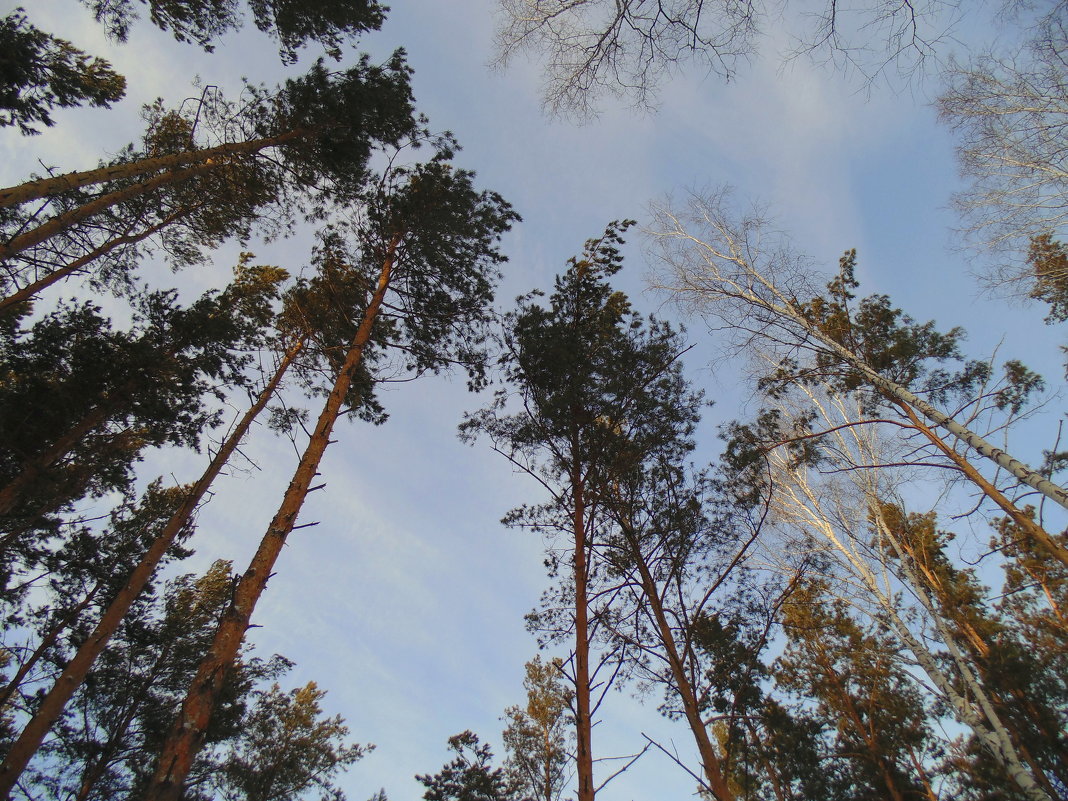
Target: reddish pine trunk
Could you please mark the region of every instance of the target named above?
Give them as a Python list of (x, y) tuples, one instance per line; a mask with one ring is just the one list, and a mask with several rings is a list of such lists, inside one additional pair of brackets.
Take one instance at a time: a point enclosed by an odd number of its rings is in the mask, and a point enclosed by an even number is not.
[(273, 396), (285, 373), (303, 346), (301, 341), (290, 347), (272, 378), (212, 460), (201, 478), (193, 487), (130, 575), (125, 586), (112, 601), (94, 629), (65, 668), (13, 745), (0, 768), (0, 798), (7, 798), (27, 765), (104, 648), (147, 583), (161, 560), (190, 519), (214, 480), (237, 448), (254, 420)]
[(156, 772), (144, 801), (179, 801), (183, 793), (183, 784), (199, 750), (228, 671), (235, 661), (256, 604), (264, 589), (288, 535), (292, 530), (330, 439), (330, 435), (370, 337), (390, 281), (396, 252), (400, 239), (397, 235), (388, 249), (374, 294), (351, 344), (304, 453), (280, 505), (247, 569), (236, 586), (233, 599), (221, 618), (213, 643), (202, 661), (168, 737), (163, 746)]
[(647, 563), (632, 539), (629, 535), (631, 550), (640, 574), (644, 593), (652, 611), (676, 686), (677, 693), (682, 703), (685, 716), (698, 748), (709, 789), (718, 801), (734, 801), (734, 796), (723, 774), (721, 761), (708, 735), (708, 731), (701, 717), (697, 697), (689, 680), (653, 578)]
[(178, 183), (215, 169), (218, 165), (211, 163), (197, 165), (181, 170), (159, 174), (142, 182), (111, 192), (54, 217), (34, 228), (16, 236), (8, 242), (0, 245), (0, 259), (6, 259), (61, 233), (76, 224), (96, 214), (120, 203), (140, 196), (167, 185)]
[(16, 186), (0, 190), (0, 208), (18, 205), (33, 199), (42, 198), (89, 185), (128, 178), (197, 163), (203, 163), (213, 160), (217, 157), (252, 154), (267, 148), (311, 135), (312, 131), (305, 129), (296, 129), (276, 136), (156, 157), (84, 171), (68, 173), (60, 176), (26, 182)]
[(578, 801), (594, 801), (595, 793), (592, 764), (592, 736), (589, 660), (588, 606), (587, 593), (588, 569), (586, 558), (586, 529), (584, 487), (582, 478), (577, 472), (572, 476), (573, 502), (575, 607), (575, 637), (576, 729), (578, 790)]
[(102, 244), (89, 253), (33, 282), (16, 292), (0, 301), (0, 314), (17, 304), (28, 300), (44, 289), (73, 274), (97, 259), (124, 245), (135, 244), (170, 225), (191, 212), (193, 208), (185, 208), (168, 216), (159, 222), (137, 233), (116, 237)]

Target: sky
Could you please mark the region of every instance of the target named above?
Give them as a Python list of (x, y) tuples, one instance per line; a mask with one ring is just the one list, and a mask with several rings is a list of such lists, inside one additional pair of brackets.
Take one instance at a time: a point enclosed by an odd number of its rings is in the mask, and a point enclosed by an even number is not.
[[(399, 45), (408, 50), (417, 105), (435, 128), (452, 130), (464, 147), (457, 162), (478, 172), (478, 185), (500, 192), (524, 217), (502, 246), (509, 258), (499, 296), (502, 306), (533, 288), (548, 289), (564, 262), (612, 219), (648, 217), (647, 208), (669, 195), (731, 183), (740, 202), (766, 203), (776, 223), (823, 270), (833, 270), (842, 251), (857, 247), (863, 290), (886, 292), (915, 318), (969, 329), (968, 353), (1025, 358), (1059, 386), (1061, 333), (1040, 324), (1044, 311), (982, 292), (968, 254), (959, 250), (949, 198), (959, 188), (952, 132), (938, 124), (932, 104), (938, 80), (907, 84), (893, 80), (870, 86), (802, 58), (785, 65), (772, 53), (756, 59), (729, 84), (691, 68), (665, 85), (657, 112), (649, 115), (608, 100), (600, 116), (582, 125), (545, 118), (540, 109), (538, 64), (521, 56), (505, 71), (493, 71), (494, 0), (396, 0), (382, 31), (366, 35), (359, 46), (381, 59)], [(299, 521), (321, 524), (294, 532), (257, 611), (250, 637), (262, 657), (278, 651), (298, 663), (286, 680), (290, 687), (313, 680), (328, 691), (326, 709), (347, 719), (354, 740), (378, 745), (340, 781), (351, 801), (361, 801), (383, 786), (393, 801), (421, 798), (414, 774), (436, 772), (446, 760), (445, 740), (468, 728), (500, 750), (503, 708), (522, 702), (523, 665), (537, 650), (522, 621), (544, 588), (543, 543), (536, 535), (504, 529), (498, 521), (512, 506), (540, 499), (535, 483), (516, 474), (483, 442), (470, 447), (455, 437), (462, 415), (488, 403), (489, 396), (470, 396), (459, 377), (426, 379), (381, 390), (391, 420), (382, 427), (344, 423), (320, 470), (328, 486), (310, 497)], [(63, 170), (87, 168), (139, 136), (139, 105), (160, 96), (172, 104), (198, 94), (191, 79), (234, 89), (242, 77), (270, 83), (283, 76), (273, 44), (253, 30), (230, 36), (210, 55), (175, 41), (142, 20), (124, 46), (110, 42), (75, 0), (36, 0), (26, 11), (32, 22), (110, 60), (129, 79), (128, 97), (114, 110), (61, 110), (56, 127), (33, 139), (0, 130), (0, 182), (14, 185), (45, 163)], [(293, 444), (260, 429), (200, 516), (194, 556), (181, 569), (202, 570), (215, 558), (230, 558), (241, 571), (269, 520), (297, 459)], [(747, 386), (701, 320), (689, 320), (688, 374), (716, 401), (701, 429), (703, 459), (714, 458), (716, 425), (752, 410)], [(639, 703), (629, 687), (611, 697), (593, 735), (596, 755), (633, 754), (649, 732), (696, 766), (686, 728), (659, 718), (655, 696)], [(665, 757), (651, 752), (598, 796), (606, 801), (687, 798), (694, 783)], [(639, 233), (633, 235), (619, 283), (640, 310), (678, 317), (666, 299), (646, 289), (646, 263)], [(197, 291), (224, 283), (241, 246), (230, 242), (207, 267), (175, 274), (149, 266), (151, 280)], [(307, 261), (311, 231), (302, 231), (293, 239), (244, 247), (296, 273)], [(198, 475), (205, 459), (195, 453), (150, 454), (143, 471), (185, 483)], [(987, 41), (995, 31), (966, 19), (959, 36)], [(1035, 461), (1048, 442), (1038, 435), (1022, 444), (1023, 458)], [(772, 49), (788, 44), (786, 33), (771, 30)], [(79, 289), (65, 284), (50, 297), (67, 297)]]

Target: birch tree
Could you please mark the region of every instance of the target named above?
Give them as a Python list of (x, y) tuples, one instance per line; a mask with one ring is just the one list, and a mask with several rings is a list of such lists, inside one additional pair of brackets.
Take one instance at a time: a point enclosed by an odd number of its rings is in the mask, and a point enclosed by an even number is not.
[(988, 261), (992, 252), (1002, 255), (994, 261), (988, 278), (994, 285), (1013, 286), (1032, 281), (1024, 257), (1033, 237), (1063, 237), (1068, 213), (1068, 168), (1064, 156), (1068, 123), (1068, 66), (1068, 24), (1063, 3), (1041, 4), (1041, 18), (1034, 22), (1026, 42), (1009, 54), (987, 49), (966, 60), (951, 61), (947, 70), (948, 87), (938, 101), (939, 116), (959, 135), (958, 159), (969, 186), (954, 198), (968, 237)]
[[(1044, 777), (1028, 763), (1011, 731), (1011, 723), (970, 659), (951, 618), (938, 606), (937, 593), (918, 566), (905, 558), (907, 547), (892, 526), (884, 504), (906, 485), (909, 477), (894, 456), (905, 447), (898, 443), (884, 444), (875, 425), (855, 423), (863, 419), (860, 399), (832, 392), (818, 394), (812, 389), (799, 410), (805, 422), (799, 429), (792, 428), (793, 410), (788, 408), (779, 420), (780, 432), (769, 447), (756, 448), (769, 473), (766, 486), (777, 521), (791, 544), (775, 548), (776, 558), (791, 551), (826, 554), (829, 580), (837, 596), (847, 600), (888, 629), (957, 720), (971, 731), (989, 759), (993, 757), (1018, 791), (1033, 799), (1048, 797)], [(822, 422), (816, 450), (799, 451), (790, 445), (807, 438), (813, 408)]]
[[(939, 390), (949, 376), (925, 364), (925, 360), (955, 358), (959, 331), (941, 335), (930, 325), (917, 325), (877, 295), (871, 305), (853, 310), (850, 265), (856, 254), (847, 254), (840, 264), (845, 271), (826, 295), (813, 286), (811, 266), (781, 238), (769, 232), (759, 212), (734, 219), (728, 209), (730, 199), (722, 193), (708, 197), (692, 196), (683, 212), (659, 209), (651, 236), (655, 256), (662, 268), (657, 282), (685, 307), (729, 325), (738, 345), (772, 350), (781, 369), (776, 380), (803, 384), (805, 373), (831, 372), (847, 389), (866, 387), (874, 409), (889, 411), (917, 431), (970, 482), (1019, 524), (1030, 528), (1056, 558), (1068, 561), (1068, 553), (1033, 521), (966, 456), (950, 444), (973, 450), (1021, 484), (1068, 509), (1068, 491), (989, 441), (967, 425), (972, 421), (965, 408), (956, 416), (936, 406), (945, 397)], [(1022, 379), (994, 403), (1010, 410), (1039, 384), (1021, 365), (1008, 367)], [(961, 386), (974, 386), (985, 374), (972, 363), (955, 378)], [(935, 432), (938, 427), (949, 433), (950, 439)]]

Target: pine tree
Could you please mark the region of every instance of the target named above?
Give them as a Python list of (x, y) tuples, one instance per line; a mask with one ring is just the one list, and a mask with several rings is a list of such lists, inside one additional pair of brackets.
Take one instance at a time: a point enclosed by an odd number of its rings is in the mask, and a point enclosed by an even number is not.
[[(344, 415), (352, 390), (378, 348), (388, 345), (403, 349), (409, 368), (416, 372), (445, 370), (455, 363), (465, 368), (473, 385), (482, 381), (485, 356), (481, 349), (498, 265), (503, 259), (495, 244), (517, 216), (498, 195), (473, 189), (471, 174), (446, 164), (451, 152), (446, 146), (431, 162), (396, 171), (384, 181), (372, 182), (364, 196), (364, 219), (355, 231), (360, 248), (347, 263), (373, 290), (364, 299), (366, 306), (353, 310), (350, 323), (355, 329), (349, 342), (341, 346), (332, 364), (332, 383), (306, 448), (278, 510), (220, 622), (212, 648), (203, 661), (163, 749), (149, 799), (179, 798), (185, 778), (201, 745), (226, 673), (236, 656), (255, 607), (310, 489), (338, 418)], [(395, 299), (386, 310), (387, 293)]]
[[(566, 272), (557, 278), (547, 307), (537, 303), (538, 293), (520, 299), (519, 309), (506, 318), (504, 366), (508, 387), (500, 392), (493, 407), (469, 416), (461, 431), (469, 439), (483, 432), (509, 461), (538, 479), (551, 496), (547, 502), (514, 510), (505, 519), (508, 523), (556, 533), (566, 540), (569, 559), (552, 552), (549, 563), (561, 579), (544, 608), (529, 619), (551, 639), (575, 638), (568, 668), (574, 687), (579, 801), (593, 800), (592, 717), (600, 700), (592, 698), (591, 648), (603, 623), (589, 601), (590, 588), (603, 568), (593, 556), (612, 522), (606, 508), (620, 481), (645, 467), (644, 458), (693, 424), (693, 400), (677, 404), (681, 379), (677, 363), (682, 347), (677, 334), (659, 320), (647, 322), (632, 311), (626, 296), (611, 289), (608, 279), (622, 267), (621, 236), (630, 223), (611, 223), (602, 237), (588, 241), (581, 257), (572, 259)], [(522, 410), (511, 414), (508, 403), (516, 396)]]

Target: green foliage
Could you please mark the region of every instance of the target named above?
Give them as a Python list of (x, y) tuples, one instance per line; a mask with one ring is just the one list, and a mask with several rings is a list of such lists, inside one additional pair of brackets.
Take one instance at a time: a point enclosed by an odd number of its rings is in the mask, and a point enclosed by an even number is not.
[(344, 801), (345, 795), (333, 783), (334, 776), (367, 754), (374, 746), (345, 745), (349, 731), (341, 717), (323, 718), (320, 703), (325, 694), (313, 681), (286, 694), (276, 682), (268, 690), (257, 691), (255, 703), (243, 720), (241, 729), (213, 781), (225, 801), (292, 801), (312, 790), (333, 801)]
[[(959, 327), (944, 333), (938, 332), (933, 321), (918, 323), (892, 304), (887, 295), (871, 295), (854, 304), (859, 283), (855, 277), (856, 250), (849, 250), (841, 257), (839, 275), (827, 285), (827, 294), (795, 303), (795, 310), (820, 333), (854, 353), (866, 364), (885, 378), (939, 403), (950, 397), (966, 395), (991, 377), (987, 362), (969, 360), (955, 373), (943, 367), (943, 363), (962, 360), (959, 347), (965, 332)], [(792, 382), (815, 384), (826, 380), (837, 392), (853, 392), (862, 398), (866, 413), (875, 414), (889, 402), (861, 371), (843, 363), (838, 355), (826, 350), (816, 350), (813, 364), (804, 365), (791, 358), (784, 359), (774, 373), (760, 381), (760, 387), (773, 397), (785, 391)]]
[(125, 488), (132, 481), (131, 467), (145, 448), (167, 444), (197, 447), (202, 431), (216, 422), (218, 414), (205, 403), (224, 386), (241, 386), (250, 356), (241, 351), (261, 343), (283, 273), (274, 268), (240, 267), (233, 283), (221, 292), (209, 292), (185, 308), (176, 304), (174, 292), (152, 292), (135, 298), (135, 317), (131, 331), (116, 331), (92, 303), (61, 307), (24, 329), (8, 328), (0, 343), (0, 486), (19, 486), (17, 511), (4, 520), (4, 531), (40, 524), (39, 518), (82, 498)]
[[(279, 42), (281, 59), (285, 63), (293, 63), (297, 57), (297, 50), (311, 42), (318, 42), (333, 58), (340, 58), (342, 43), (366, 31), (379, 29), (387, 9), (371, 0), (248, 0), (248, 8), (258, 29), (270, 35)], [(238, 0), (141, 0), (142, 5), (148, 5), (151, 22), (162, 30), (171, 31), (177, 41), (192, 41), (210, 52), (216, 39), (226, 32), (240, 28), (244, 19), (243, 10)], [(110, 36), (124, 42), (137, 15), (133, 0), (81, 0), (104, 26)]]
[[(678, 398), (683, 380), (677, 360), (683, 348), (679, 335), (666, 324), (654, 319), (647, 322), (632, 310), (625, 294), (613, 291), (607, 280), (619, 270), (623, 260), (618, 248), (629, 222), (610, 224), (603, 237), (587, 242), (583, 257), (570, 260), (568, 272), (557, 278), (548, 308), (537, 304), (538, 292), (519, 299), (519, 309), (506, 316), (503, 365), (510, 388), (499, 391), (493, 408), (468, 416), (460, 431), (468, 439), (483, 431), (515, 460), (520, 460), (552, 484), (581, 479), (593, 497), (606, 491), (613, 480), (640, 467), (643, 455), (654, 445), (675, 440), (680, 430), (685, 434), (696, 423), (696, 397), (677, 408), (658, 402), (665, 397)], [(506, 414), (512, 390), (520, 397), (525, 412)]]
[(488, 744), (480, 744), (478, 736), (468, 730), (448, 738), (449, 750), (455, 753), (456, 757), (444, 766), (439, 773), (432, 775), (418, 775), (414, 777), (427, 788), (423, 798), (427, 801), (517, 801), (504, 769), (492, 767), (493, 754)]
[(398, 243), (391, 282), (392, 299), (385, 317), (392, 322), (389, 345), (403, 352), (406, 368), (417, 373), (438, 372), (456, 365), (467, 372), (469, 387), (478, 388), (485, 384), (488, 330), (495, 317), (491, 307), (501, 265), (507, 258), (499, 251), (499, 239), (521, 218), (498, 193), (474, 189), (474, 173), (450, 165), (454, 144), (449, 137), (434, 143), (437, 151), (432, 159), (413, 167), (394, 170), (362, 197), (366, 217), (354, 233), (361, 246), (364, 270), (375, 275), (394, 244)]
[(52, 109), (78, 106), (84, 104), (107, 108), (124, 97), (126, 84), (125, 79), (114, 71), (108, 61), (91, 57), (68, 42), (41, 31), (29, 23), (22, 9), (16, 9), (0, 21), (0, 127), (17, 125), (24, 136), (41, 132), (35, 125), (53, 126), (54, 121), (50, 113)]

